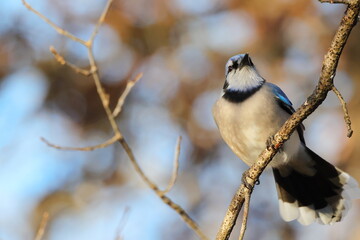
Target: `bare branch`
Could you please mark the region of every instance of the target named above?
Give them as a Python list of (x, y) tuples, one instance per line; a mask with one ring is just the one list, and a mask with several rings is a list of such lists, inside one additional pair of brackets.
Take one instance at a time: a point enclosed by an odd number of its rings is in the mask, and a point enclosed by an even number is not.
[(65, 60), (64, 57), (59, 54), (53, 46), (50, 46), (49, 50), (54, 56), (57, 62), (58, 62), (62, 65), (65, 65), (71, 68), (72, 69), (77, 73), (81, 74), (85, 76), (87, 76), (91, 75), (91, 71), (84, 69), (80, 68), (77, 66)]
[(104, 9), (97, 22), (90, 38), (87, 42), (87, 46), (90, 47), (91, 47), (96, 36), (98, 32), (100, 27), (104, 21), (106, 16), (113, 1), (114, 0), (108, 0)]
[[(324, 58), (323, 64), (318, 84), (313, 92), (302, 105), (284, 124), (274, 136), (271, 144), (274, 148), (265, 149), (260, 155), (255, 163), (250, 168), (245, 175), (251, 179), (252, 179), (256, 182), (261, 174), (274, 156), (284, 143), (285, 141), (289, 139), (292, 133), (301, 122), (306, 118), (323, 102), (326, 97), (328, 92), (332, 90), (333, 84), (333, 80), (341, 53), (353, 28), (357, 24), (360, 8), (360, 2), (356, 0), (356, 4), (349, 4), (332, 41), (329, 49)], [(218, 232), (216, 238), (218, 240), (230, 239), (229, 238), (245, 199), (245, 187), (242, 183), (234, 196)], [(249, 186), (253, 189), (254, 185)]]
[[(92, 75), (100, 98), (112, 128), (116, 136), (117, 135), (122, 136), (118, 128), (114, 118), (112, 115), (111, 111), (108, 106), (109, 102), (109, 98), (102, 86), (100, 80), (98, 69), (93, 53), (92, 48), (92, 42), (97, 33), (99, 28), (105, 17), (110, 5), (113, 0), (108, 0), (107, 4), (96, 25), (93, 32), (92, 36), (88, 42), (76, 37), (67, 31), (58, 26), (42, 14), (33, 8), (24, 0), (22, 0), (23, 4), (31, 11), (41, 18), (58, 32), (58, 33), (84, 45), (88, 50), (89, 63), (91, 68), (90, 72)], [(61, 57), (57, 59), (62, 65), (66, 62), (58, 53), (57, 55)], [(56, 54), (57, 52), (52, 51), (53, 54)], [(53, 48), (49, 50), (55, 50)]]
[(37, 232), (35, 239), (36, 240), (42, 240), (47, 226), (47, 224), (49, 220), (49, 213), (46, 211), (45, 211), (42, 216), (40, 224), (38, 229)]
[(93, 78), (96, 86), (97, 92), (99, 96), (108, 119), (113, 130), (115, 134), (116, 135), (120, 135), (122, 138), (122, 136), (110, 109), (109, 106), (109, 97), (102, 86), (100, 79), (99, 73), (98, 72), (98, 68), (91, 48), (89, 46), (88, 51), (88, 56)]
[(120, 137), (119, 135), (115, 135), (110, 139), (100, 144), (94, 146), (82, 147), (67, 147), (56, 145), (51, 143), (47, 140), (45, 138), (41, 138), (41, 142), (42, 141), (48, 145), (50, 147), (55, 148), (61, 150), (80, 151), (92, 151), (98, 149), (104, 148), (109, 146), (113, 144), (120, 139)]
[[(93, 53), (92, 47), (94, 39), (98, 32), (99, 28), (103, 22), (113, 0), (108, 0), (108, 1), (99, 19), (89, 40), (85, 41), (76, 37), (68, 32), (59, 27), (43, 15), (35, 10), (24, 0), (22, 0), (24, 5), (31, 11), (33, 12), (55, 29), (58, 33), (68, 37), (69, 38), (84, 45), (88, 51), (88, 56), (90, 67), (90, 73), (93, 78), (96, 88), (107, 117), (114, 133), (114, 137), (107, 141), (99, 145), (82, 148), (64, 147), (58, 146), (50, 143), (46, 140), (42, 138), (45, 143), (52, 147), (63, 150), (67, 150), (90, 151), (96, 149), (105, 147), (117, 141), (119, 141), (129, 158), (136, 171), (142, 179), (155, 193), (161, 200), (179, 214), (180, 216), (189, 227), (194, 230), (200, 239), (207, 239), (200, 229), (195, 221), (187, 214), (183, 208), (175, 203), (160, 190), (157, 185), (152, 182), (144, 173), (140, 167), (130, 147), (124, 138), (115, 120), (116, 113), (114, 116), (109, 107), (109, 97), (102, 86), (97, 65)], [(67, 62), (58, 54), (58, 57), (55, 52), (54, 56), (59, 58), (56, 60), (63, 64)], [(122, 104), (120, 100), (120, 104), (118, 103), (120, 109), (116, 111), (120, 112)], [(124, 97), (125, 100), (126, 95)]]
[(250, 202), (251, 194), (250, 190), (246, 188), (245, 195), (245, 200), (243, 214), (243, 218), (240, 232), (239, 239), (239, 240), (243, 240), (245, 234), (247, 223), (247, 222), (249, 211)]
[(179, 162), (180, 148), (182, 138), (183, 137), (179, 136), (177, 142), (175, 152), (173, 168), (172, 175), (167, 187), (166, 188), (166, 189), (162, 191), (162, 194), (165, 194), (169, 192), (173, 187), (174, 186), (177, 179), (179, 166)]
[(345, 123), (347, 127), (348, 133), (347, 132), (347, 137), (350, 138), (352, 136), (353, 132), (353, 131), (351, 127), (351, 120), (348, 111), (346, 103), (343, 97), (338, 89), (333, 85), (332, 87), (332, 91), (335, 93), (339, 100), (342, 106), (342, 108), (344, 113), (344, 117)]
[(132, 80), (128, 81), (125, 89), (121, 95), (115, 108), (112, 114), (114, 116), (112, 117), (117, 117), (122, 110), (122, 107), (124, 103), (126, 98), (135, 84), (142, 78), (143, 74), (144, 73), (140, 73)]
[(57, 25), (49, 19), (39, 12), (30, 6), (25, 0), (21, 0), (24, 6), (29, 10), (34, 13), (42, 19), (59, 33), (59, 34), (67, 37), (86, 46), (87, 43), (83, 40), (79, 38), (67, 31), (63, 29)]
[(319, 0), (319, 2), (324, 3), (339, 4), (351, 4), (352, 1), (350, 0)]

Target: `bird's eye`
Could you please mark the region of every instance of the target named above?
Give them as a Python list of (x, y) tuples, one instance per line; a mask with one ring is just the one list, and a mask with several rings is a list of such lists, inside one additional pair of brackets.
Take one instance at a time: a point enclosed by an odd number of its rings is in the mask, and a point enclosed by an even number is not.
[(233, 66), (231, 65), (229, 66), (228, 67), (228, 72), (232, 71), (233, 70)]

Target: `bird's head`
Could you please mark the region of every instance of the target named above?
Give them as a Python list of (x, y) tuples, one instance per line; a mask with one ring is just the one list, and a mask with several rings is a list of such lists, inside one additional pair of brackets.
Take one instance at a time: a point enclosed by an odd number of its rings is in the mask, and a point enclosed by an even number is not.
[(234, 91), (245, 92), (250, 91), (255, 88), (257, 88), (262, 85), (265, 81), (260, 75), (257, 71), (248, 53), (244, 54), (239, 54), (234, 56), (229, 59), (226, 65), (225, 71), (225, 75), (226, 79), (223, 88), (224, 92), (227, 91)]

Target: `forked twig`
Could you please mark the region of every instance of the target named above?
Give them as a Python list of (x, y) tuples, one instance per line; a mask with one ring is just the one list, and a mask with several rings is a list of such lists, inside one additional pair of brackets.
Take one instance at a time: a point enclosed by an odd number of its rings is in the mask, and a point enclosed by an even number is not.
[(179, 215), (188, 226), (197, 234), (199, 238), (203, 240), (207, 240), (208, 239), (204, 233), (201, 230), (197, 224), (180, 205), (176, 204), (175, 202), (165, 195), (163, 193), (156, 184), (153, 183), (146, 175), (139, 165), (136, 159), (132, 150), (124, 138), (122, 138), (118, 140), (122, 146), (127, 154), (136, 171), (140, 176), (144, 182), (148, 185), (148, 187), (154, 191), (156, 195), (160, 197), (162, 201), (179, 214)]
[[(128, 93), (128, 92), (123, 93), (123, 99), (121, 96), (117, 105), (119, 106), (114, 115), (109, 108), (109, 97), (102, 86), (96, 62), (94, 56), (92, 46), (93, 48), (93, 42), (97, 34), (102, 23), (103, 23), (110, 6), (113, 0), (108, 0), (102, 13), (98, 20), (89, 40), (85, 41), (64, 30), (56, 25), (46, 17), (32, 7), (24, 0), (22, 0), (23, 4), (31, 11), (37, 15), (52, 27), (60, 34), (65, 36), (83, 45), (87, 48), (90, 67), (90, 74), (93, 78), (96, 88), (107, 117), (114, 133), (114, 137), (100, 145), (84, 148), (61, 147), (50, 143), (46, 139), (41, 139), (50, 146), (58, 149), (87, 151), (105, 147), (116, 141), (120, 143), (128, 156), (137, 173), (139, 174), (142, 179), (156, 194), (161, 200), (179, 214), (180, 216), (188, 225), (198, 235), (200, 239), (207, 239), (200, 229), (197, 224), (185, 211), (182, 207), (175, 203), (160, 190), (157, 185), (152, 182), (145, 174), (139, 165), (132, 151), (132, 150), (123, 136), (115, 120), (115, 116), (119, 114), (124, 101)], [(53, 53), (58, 62), (68, 65), (75, 71), (83, 74), (87, 74), (86, 70), (82, 71), (78, 67), (66, 62), (64, 58), (53, 49)], [(130, 85), (137, 83), (134, 80)]]
[(105, 7), (104, 8), (102, 13), (99, 18), (91, 35), (88, 41), (87, 41), (89, 45), (88, 45), (90, 48), (95, 38), (98, 33), (100, 27), (103, 23), (108, 12), (113, 1), (114, 0), (108, 0)]
[(29, 10), (34, 13), (42, 19), (53, 28), (61, 35), (65, 36), (71, 39), (84, 45), (86, 45), (86, 41), (83, 40), (79, 38), (67, 31), (63, 29), (53, 22), (48, 18), (36, 10), (24, 0), (21, 0), (24, 6)]
[(69, 67), (77, 73), (81, 74), (85, 76), (87, 76), (91, 75), (91, 71), (84, 69), (80, 68), (77, 66), (65, 60), (65, 58), (59, 54), (53, 46), (50, 46), (49, 50), (54, 56), (57, 62), (58, 62), (62, 65), (65, 65)]

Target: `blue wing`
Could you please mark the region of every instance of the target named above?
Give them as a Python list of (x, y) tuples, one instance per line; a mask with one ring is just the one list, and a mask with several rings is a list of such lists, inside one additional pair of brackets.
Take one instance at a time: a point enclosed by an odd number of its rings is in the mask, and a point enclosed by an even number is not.
[(291, 102), (283, 91), (276, 85), (268, 82), (268, 84), (271, 88), (274, 95), (279, 104), (284, 110), (290, 114), (290, 115), (294, 113), (295, 111), (293, 107)]
[[(286, 95), (277, 85), (267, 82), (267, 83), (271, 88), (276, 100), (281, 108), (291, 115), (295, 112), (291, 102)], [(301, 141), (305, 144), (305, 140), (303, 134), (303, 130), (304, 132), (305, 128), (303, 124), (300, 124), (297, 128), (298, 133)]]

